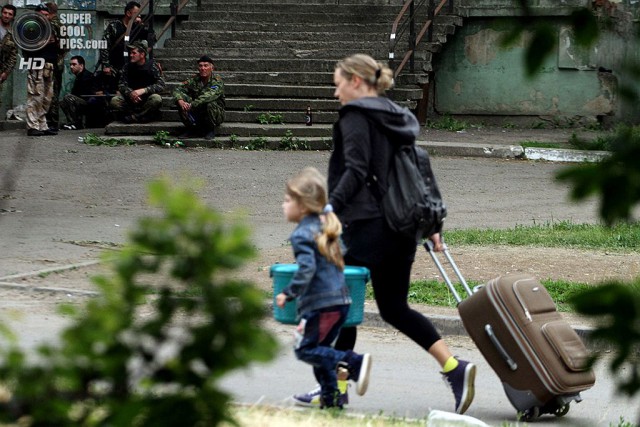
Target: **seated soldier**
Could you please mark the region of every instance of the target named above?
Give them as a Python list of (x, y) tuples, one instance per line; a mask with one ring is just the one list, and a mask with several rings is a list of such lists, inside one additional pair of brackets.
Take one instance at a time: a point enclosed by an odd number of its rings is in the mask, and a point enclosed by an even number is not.
[(185, 133), (181, 137), (204, 135), (206, 139), (213, 139), (215, 135), (215, 128), (224, 121), (225, 105), (224, 87), (221, 77), (213, 74), (214, 67), (212, 58), (205, 55), (198, 59), (198, 73), (178, 87), (172, 94), (177, 105), (181, 120), (187, 128)]
[(148, 46), (147, 41), (137, 41), (128, 46), (130, 62), (123, 67), (119, 82), (119, 94), (111, 99), (110, 106), (116, 117), (127, 123), (144, 123), (159, 119), (161, 115), (160, 109), (162, 105), (161, 93), (165, 90), (165, 83), (159, 67), (155, 61), (147, 58)]
[(95, 85), (93, 74), (85, 68), (85, 59), (81, 56), (77, 55), (70, 58), (70, 67), (71, 71), (75, 76), (75, 80), (71, 92), (63, 97), (60, 103), (60, 107), (66, 116), (67, 122), (62, 128), (68, 130), (81, 129), (85, 128), (84, 117), (86, 117), (88, 122), (90, 117), (104, 116), (105, 107), (103, 98)]

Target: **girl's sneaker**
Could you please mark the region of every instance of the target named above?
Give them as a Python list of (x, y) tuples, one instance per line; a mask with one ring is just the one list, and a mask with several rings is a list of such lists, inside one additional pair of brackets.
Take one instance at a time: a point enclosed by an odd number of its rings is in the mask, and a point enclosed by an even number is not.
[(361, 355), (351, 352), (348, 362), (349, 366), (350, 378), (356, 381), (356, 393), (361, 396), (365, 394), (368, 388), (372, 359), (371, 355), (367, 353), (363, 355)]
[[(292, 398), (297, 406), (311, 407), (321, 407), (321, 403), (320, 399), (321, 395), (321, 387), (319, 386), (304, 394), (294, 395)], [(337, 406), (343, 406), (349, 404), (348, 389), (348, 381), (344, 380), (338, 380), (338, 388), (340, 392), (340, 395), (338, 399)]]

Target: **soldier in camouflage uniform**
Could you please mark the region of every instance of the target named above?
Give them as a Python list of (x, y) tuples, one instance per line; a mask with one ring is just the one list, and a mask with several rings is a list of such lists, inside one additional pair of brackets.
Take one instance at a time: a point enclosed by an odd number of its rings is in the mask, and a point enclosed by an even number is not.
[(177, 105), (180, 117), (188, 131), (180, 137), (194, 136), (199, 133), (205, 135), (205, 139), (213, 139), (215, 135), (215, 128), (224, 121), (225, 107), (224, 85), (220, 76), (213, 74), (214, 66), (213, 61), (210, 57), (205, 55), (198, 59), (198, 74), (187, 80), (173, 92), (173, 97)]
[(148, 45), (147, 41), (138, 41), (128, 46), (130, 62), (125, 65), (121, 73), (119, 88), (120, 94), (111, 99), (110, 106), (116, 117), (127, 123), (143, 123), (159, 119), (162, 102), (161, 94), (165, 88), (165, 83), (158, 65), (153, 59), (147, 59)]
[(100, 62), (103, 67), (103, 72), (108, 76), (113, 76), (114, 79), (119, 79), (119, 74), (125, 64), (125, 59), (124, 55), (125, 49), (125, 44), (124, 37), (128, 25), (131, 20), (135, 19), (130, 33), (129, 44), (137, 41), (148, 40), (148, 32), (142, 24), (142, 20), (138, 15), (141, 7), (140, 3), (133, 1), (129, 1), (124, 8), (124, 15), (122, 19), (110, 22), (104, 31), (103, 38), (106, 42), (107, 48), (100, 50)]
[[(49, 128), (46, 119), (46, 115), (49, 110), (50, 105), (53, 95), (53, 75), (54, 65), (57, 59), (57, 40), (52, 32), (51, 37), (45, 45), (36, 51), (29, 51), (22, 48), (22, 55), (25, 60), (32, 60), (37, 59), (44, 62), (44, 68), (40, 69), (29, 68), (27, 79), (27, 96), (26, 111), (27, 135), (32, 136), (57, 135), (57, 130)], [(48, 7), (42, 3), (36, 6), (35, 11), (48, 18), (49, 14)]]
[(2, 7), (0, 19), (0, 106), (1, 104), (1, 95), (3, 83), (8, 79), (16, 63), (17, 55), (17, 49), (11, 28), (16, 12), (16, 7), (12, 5), (6, 5)]
[(64, 58), (69, 49), (64, 49), (60, 47), (60, 30), (62, 25), (57, 15), (58, 7), (54, 2), (49, 2), (45, 4), (49, 10), (49, 20), (53, 34), (57, 41), (57, 59), (55, 64), (54, 62), (53, 85), (53, 95), (49, 109), (47, 113), (46, 118), (49, 128), (54, 130), (59, 128), (59, 97), (62, 86), (62, 82), (64, 71)]

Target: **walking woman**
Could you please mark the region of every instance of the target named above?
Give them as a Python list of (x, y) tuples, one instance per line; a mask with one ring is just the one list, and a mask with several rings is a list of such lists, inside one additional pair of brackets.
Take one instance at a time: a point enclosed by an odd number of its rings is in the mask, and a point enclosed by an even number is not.
[[(346, 264), (370, 268), (372, 285), (381, 317), (415, 342), (437, 360), (446, 381), (452, 389), (455, 399), (455, 412), (462, 414), (467, 410), (473, 399), (476, 368), (474, 364), (454, 357), (432, 323), (420, 313), (410, 308), (407, 301), (410, 282), (410, 274), (418, 242), (391, 230), (386, 223), (380, 207), (379, 195), (386, 190), (388, 169), (395, 144), (414, 144), (419, 131), (419, 123), (412, 113), (382, 95), (393, 86), (393, 75), (391, 69), (367, 55), (357, 54), (344, 59), (337, 64), (334, 74), (335, 96), (341, 103), (338, 120), (333, 129), (334, 149), (330, 158), (328, 171), (329, 201), (343, 225), (343, 238), (347, 251), (345, 255)], [(356, 339), (356, 328), (343, 328), (335, 347), (342, 350), (353, 349)], [(440, 233), (430, 236), (437, 251), (442, 249)], [(310, 394), (293, 396), (295, 401), (309, 401)]]

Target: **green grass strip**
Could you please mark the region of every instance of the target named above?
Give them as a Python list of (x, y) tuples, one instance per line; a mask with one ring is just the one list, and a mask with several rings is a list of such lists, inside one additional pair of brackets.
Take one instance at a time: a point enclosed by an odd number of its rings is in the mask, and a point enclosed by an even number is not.
[[(456, 301), (452, 294), (448, 289), (444, 282), (433, 280), (419, 280), (411, 283), (408, 299), (410, 303), (456, 308)], [(572, 295), (596, 285), (591, 285), (583, 283), (568, 282), (561, 280), (552, 280), (548, 279), (540, 281), (545, 287), (556, 304), (558, 311), (565, 312), (572, 312), (573, 310), (567, 302)], [(466, 298), (466, 294), (462, 286), (456, 283), (454, 286), (456, 290), (461, 297)], [(369, 285), (367, 288), (366, 299), (371, 300), (374, 298), (372, 289)], [(474, 286), (482, 284), (480, 282), (468, 281), (468, 284), (472, 290)]]
[(554, 247), (585, 249), (597, 249), (603, 251), (632, 251), (640, 248), (640, 223), (621, 223), (610, 228), (602, 225), (584, 224), (575, 224), (569, 221), (561, 221), (543, 224), (536, 224), (528, 226), (518, 225), (509, 229), (483, 229), (445, 230), (445, 241), (453, 246), (468, 245), (495, 245), (518, 246)]

